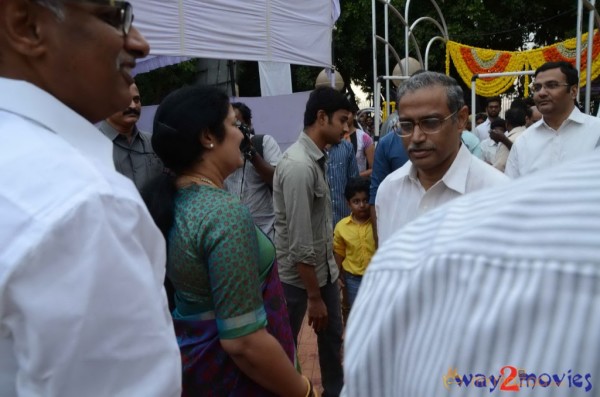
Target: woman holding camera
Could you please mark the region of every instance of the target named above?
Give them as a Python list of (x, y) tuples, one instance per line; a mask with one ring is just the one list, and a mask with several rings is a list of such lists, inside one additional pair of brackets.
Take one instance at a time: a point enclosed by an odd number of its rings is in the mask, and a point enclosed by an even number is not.
[(160, 104), (155, 117), (152, 144), (155, 152), (174, 175), (148, 200), (149, 207), (166, 237), (168, 245), (167, 274), (175, 289), (174, 324), (183, 362), (183, 396), (313, 396), (312, 384), (294, 368), (295, 350), (281, 285), (278, 277), (273, 244), (254, 224), (248, 210), (233, 196), (223, 190), (223, 180), (244, 162), (239, 148), (243, 137), (236, 124), (236, 118), (227, 96), (215, 88), (193, 86), (183, 88), (172, 93)]

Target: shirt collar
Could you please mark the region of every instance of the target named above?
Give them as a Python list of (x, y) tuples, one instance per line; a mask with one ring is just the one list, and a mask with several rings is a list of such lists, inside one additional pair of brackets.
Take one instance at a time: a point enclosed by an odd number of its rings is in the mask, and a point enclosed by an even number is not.
[[(585, 124), (586, 116), (581, 112), (577, 106), (574, 106), (572, 111), (568, 117), (562, 123), (559, 127), (557, 131), (567, 124), (571, 121), (580, 124)], [(550, 130), (555, 131), (555, 130), (548, 125), (543, 117), (533, 125), (541, 125)]]
[(0, 109), (15, 114), (32, 121), (61, 137), (88, 158), (114, 170), (114, 165), (112, 157), (112, 144), (95, 126), (71, 109), (47, 92), (28, 82), (0, 77), (0, 92), (15, 93), (14, 95), (0, 95)]
[[(473, 155), (470, 153), (465, 144), (461, 144), (456, 157), (450, 167), (444, 175), (441, 180), (437, 182), (434, 186), (440, 183), (444, 183), (449, 188), (461, 194), (464, 194), (466, 190), (466, 183)], [(417, 168), (411, 163), (409, 173), (409, 177), (414, 183), (421, 184), (417, 177)]]
[[(112, 141), (113, 141), (118, 137), (122, 135), (112, 126), (105, 120), (98, 124), (98, 128), (102, 131), (102, 133)], [(138, 135), (138, 130), (136, 125), (134, 125), (132, 133), (132, 140), (136, 139)]]
[(442, 179), (443, 183), (449, 188), (461, 194), (466, 193), (466, 184), (471, 162), (473, 157), (464, 144), (461, 144), (457, 155), (450, 167)]
[(574, 107), (571, 113), (567, 119), (575, 122), (579, 124), (584, 124), (586, 119), (586, 116), (579, 110), (577, 106), (574, 106)]
[(347, 224), (351, 224), (362, 225), (366, 225), (371, 224), (371, 218), (370, 218), (366, 221), (363, 223), (361, 223), (355, 222), (352, 215), (351, 215), (347, 217), (346, 225)]
[(299, 138), (298, 142), (305, 147), (306, 153), (313, 161), (318, 162), (325, 158), (326, 154), (321, 150), (319, 148), (309, 136), (303, 131), (302, 131)]

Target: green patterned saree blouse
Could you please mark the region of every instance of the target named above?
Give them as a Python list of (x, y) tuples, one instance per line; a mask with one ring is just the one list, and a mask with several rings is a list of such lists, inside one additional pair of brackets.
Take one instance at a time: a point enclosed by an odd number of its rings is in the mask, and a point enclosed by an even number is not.
[(275, 259), (275, 248), (268, 238), (255, 226), (248, 210), (238, 199), (223, 190), (203, 185), (194, 185), (179, 190), (175, 198), (174, 223), (169, 235), (167, 273), (175, 288), (176, 309), (173, 314), (174, 318), (186, 318), (203, 320), (216, 319), (219, 337), (223, 339), (230, 339), (243, 336), (265, 327), (267, 322), (261, 294), (261, 285)]

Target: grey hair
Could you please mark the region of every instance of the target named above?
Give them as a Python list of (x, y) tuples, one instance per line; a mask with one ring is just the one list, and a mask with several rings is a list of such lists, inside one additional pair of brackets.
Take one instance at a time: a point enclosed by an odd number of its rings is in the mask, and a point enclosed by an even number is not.
[[(437, 86), (441, 86), (446, 88), (447, 98), (447, 104), (451, 113), (454, 113), (461, 109), (465, 104), (463, 91), (454, 78), (441, 73), (429, 71), (423, 71), (415, 74), (401, 84), (397, 91), (397, 103), (399, 103), (401, 98), (408, 93), (410, 93), (423, 88)], [(458, 115), (455, 114), (452, 119), (456, 120)]]
[(34, 0), (36, 3), (48, 9), (54, 13), (60, 21), (64, 20), (65, 14), (64, 16), (63, 1), (61, 0)]

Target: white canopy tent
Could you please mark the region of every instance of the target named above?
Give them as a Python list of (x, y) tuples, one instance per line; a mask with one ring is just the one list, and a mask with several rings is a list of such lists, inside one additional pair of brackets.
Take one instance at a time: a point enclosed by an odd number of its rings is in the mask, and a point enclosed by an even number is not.
[(331, 41), (333, 24), (339, 14), (339, 0), (305, 0), (299, 1), (275, 0), (130, 0), (134, 7), (135, 25), (150, 43), (152, 55), (277, 62), (324, 67), (331, 67)]
[[(278, 0), (129, 0), (134, 7), (135, 25), (145, 37), (151, 47), (150, 56), (138, 62), (135, 72), (142, 73), (164, 66), (195, 58), (246, 60), (273, 63), (297, 64), (330, 68), (332, 64), (331, 47), (333, 26), (340, 14), (339, 0), (304, 0), (298, 1)], [(280, 95), (273, 97), (233, 98), (245, 102), (253, 111), (253, 120), (257, 133), (273, 135), (283, 149), (295, 141), (303, 126), (302, 119), (304, 106), (309, 93), (296, 93), (289, 95)], [(155, 106), (144, 107), (139, 125), (143, 130), (151, 132)]]

